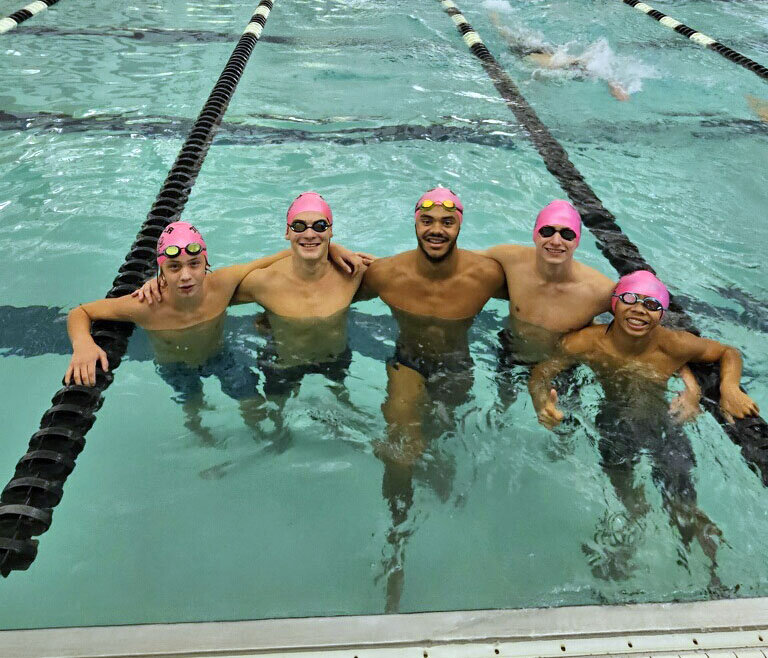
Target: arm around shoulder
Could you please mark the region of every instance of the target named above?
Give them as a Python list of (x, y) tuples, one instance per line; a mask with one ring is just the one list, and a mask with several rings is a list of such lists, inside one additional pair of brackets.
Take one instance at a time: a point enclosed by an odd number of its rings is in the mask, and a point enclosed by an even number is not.
[(699, 337), (687, 332), (673, 332), (674, 336), (673, 345), (683, 356), (687, 356), (687, 361), (708, 363), (720, 362), (720, 407), (726, 419), (730, 422), (735, 418), (757, 415), (759, 411), (757, 404), (739, 388), (742, 369), (742, 360), (739, 350), (734, 347), (723, 344), (713, 340)]

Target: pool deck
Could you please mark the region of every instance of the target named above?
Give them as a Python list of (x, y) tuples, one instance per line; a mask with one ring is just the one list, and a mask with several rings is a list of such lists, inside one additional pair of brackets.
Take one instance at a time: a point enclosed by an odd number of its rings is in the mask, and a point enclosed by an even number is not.
[(325, 656), (332, 658), (438, 658), (586, 656), (656, 656), (665, 658), (700, 655), (709, 658), (768, 658), (768, 597), (684, 603), (568, 607), (539, 609), (496, 610), (225, 622), (144, 625), (9, 631), (0, 631), (0, 655), (4, 658), (164, 658), (276, 656), (302, 658)]

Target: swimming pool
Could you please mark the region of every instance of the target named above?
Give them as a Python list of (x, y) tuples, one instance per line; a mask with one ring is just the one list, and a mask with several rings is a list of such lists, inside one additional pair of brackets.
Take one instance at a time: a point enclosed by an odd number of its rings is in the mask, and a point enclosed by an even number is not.
[[(215, 380), (207, 379), (204, 423), (219, 440), (205, 447), (188, 434), (169, 387), (156, 375), (146, 341), (138, 331), (110, 389), (33, 566), (4, 580), (2, 628), (270, 618), (383, 612), (388, 575), (402, 566), (401, 611), (528, 607), (766, 595), (766, 491), (712, 417), (704, 415), (688, 431), (699, 463), (694, 473), (701, 505), (729, 541), (718, 553), (723, 590), (710, 593), (707, 561), (696, 543), (687, 551), (668, 522), (645, 461), (638, 470), (652, 509), (638, 524), (630, 524), (600, 467), (591, 429), (599, 394), (589, 383), (569, 403), (582, 428), (564, 437), (540, 429), (525, 394), (505, 413), (495, 409), (495, 335), (507, 315), (504, 303), (492, 301), (477, 320), (471, 334), (475, 370), (474, 399), (458, 411), (457, 429), (435, 441), (416, 478), (414, 503), (393, 547), (389, 511), (381, 491), (382, 468), (370, 445), (383, 434), (384, 363), (397, 337), (386, 305), (375, 300), (354, 306), (350, 324), (350, 407), (339, 405), (321, 377), (309, 376), (287, 410), (294, 440), (280, 455), (255, 442)], [(382, 255), (413, 248), (409, 208), (423, 190), (439, 182), (458, 189), (467, 208), (462, 247), (528, 241), (535, 211), (561, 191), (438, 4), (347, 2), (278, 2), (196, 183), (185, 214), (205, 232), (215, 267), (282, 248), (282, 213), (297, 191), (320, 189), (335, 209), (337, 241)], [(256, 4), (176, 1), (138, 7), (63, 2), (3, 37), (2, 163), (3, 323), (2, 402), (8, 437), (0, 446), (0, 465), (9, 477), (68, 363), (62, 310), (105, 293), (186, 134)], [(600, 81), (533, 69), (506, 52), (483, 7), (461, 7), (619, 223), (705, 332), (741, 348), (745, 356), (744, 385), (759, 403), (766, 404), (764, 223), (766, 127), (750, 111), (744, 94), (765, 95), (758, 78), (615, 2), (561, 2), (489, 3), (507, 25), (576, 51), (593, 48), (596, 72), (611, 71), (635, 91), (630, 103), (613, 102)], [(768, 14), (757, 3), (653, 3), (657, 7), (764, 63)], [(252, 307), (231, 313), (232, 334), (252, 344)], [(613, 276), (590, 237), (579, 249), (581, 260)], [(19, 7), (3, 0), (2, 16)]]

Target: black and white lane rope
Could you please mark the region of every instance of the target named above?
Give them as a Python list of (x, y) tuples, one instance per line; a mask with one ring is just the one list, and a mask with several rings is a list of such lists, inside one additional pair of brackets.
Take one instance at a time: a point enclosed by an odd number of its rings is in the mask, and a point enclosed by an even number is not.
[(716, 40), (696, 30), (657, 10), (640, 0), (621, 0), (626, 4), (656, 20), (661, 24), (681, 34), (689, 39), (718, 53), (733, 62), (753, 72), (764, 80), (768, 80), (768, 69)]
[[(599, 249), (621, 276), (638, 269), (653, 270), (641, 255), (638, 249), (623, 232), (612, 213), (607, 210), (569, 158), (565, 150), (544, 125), (510, 78), (487, 48), (478, 34), (461, 13), (453, 0), (437, 0), (455, 24), (468, 48), (478, 59), (502, 98), (526, 131), (529, 138), (541, 156), (549, 172), (554, 176), (580, 213), (583, 222), (595, 237)], [(768, 424), (760, 417), (743, 419), (731, 424), (726, 421), (719, 410), (719, 374), (712, 365), (690, 364), (701, 384), (704, 406), (716, 418), (732, 441), (739, 446), (746, 461), (761, 479), (764, 485), (768, 487)], [(697, 327), (673, 297), (668, 315), (671, 325), (698, 334)]]
[(37, 14), (56, 4), (60, 0), (37, 0), (10, 15), (0, 19), (0, 35), (15, 28), (21, 23), (27, 20)]
[[(50, 527), (53, 507), (61, 500), (63, 483), (74, 468), (76, 458), (85, 445), (85, 435), (95, 421), (94, 413), (101, 405), (103, 391), (113, 382), (114, 372), (125, 353), (134, 325), (127, 323), (97, 321), (93, 324), (92, 333), (94, 339), (107, 353), (111, 370), (106, 373), (97, 366), (96, 387), (72, 385), (61, 388), (52, 399), (53, 406), (43, 415), (39, 430), (31, 438), (28, 451), (18, 463), (13, 478), (0, 494), (0, 574), (6, 576), (13, 570), (26, 570), (37, 555), (37, 540), (31, 538), (40, 535)], [(116, 277), (106, 297), (118, 297), (132, 292), (156, 269), (155, 250), (158, 237), (166, 225), (180, 217), (218, 126), (232, 97), (254, 47), (259, 39), (273, 5), (272, 0), (262, 0), (250, 20), (189, 134)]]

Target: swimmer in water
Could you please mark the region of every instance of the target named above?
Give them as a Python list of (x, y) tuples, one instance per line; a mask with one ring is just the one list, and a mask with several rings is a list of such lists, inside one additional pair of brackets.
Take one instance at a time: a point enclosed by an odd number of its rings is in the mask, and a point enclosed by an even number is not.
[(716, 584), (716, 552), (721, 532), (698, 507), (690, 472), (696, 462), (690, 442), (679, 426), (670, 422), (666, 410), (665, 392), (668, 378), (688, 362), (720, 363), (720, 408), (726, 420), (758, 415), (758, 405), (739, 388), (742, 363), (738, 350), (715, 341), (660, 326), (661, 319), (669, 304), (669, 294), (665, 286), (650, 272), (641, 270), (620, 278), (612, 297), (613, 321), (607, 325), (594, 325), (566, 335), (562, 340), (557, 354), (534, 368), (529, 383), (529, 389), (540, 423), (551, 430), (563, 420), (563, 413), (557, 406), (557, 393), (551, 383), (558, 373), (577, 363), (584, 363), (593, 370), (604, 390), (604, 402), (596, 422), (601, 435), (599, 442), (602, 466), (631, 516), (640, 516), (648, 510), (640, 487), (635, 487), (632, 472), (642, 453), (647, 452), (652, 460), (652, 478), (659, 488), (672, 525), (677, 527), (686, 547), (695, 536), (712, 563), (712, 583)]
[[(264, 269), (252, 272), (244, 279), (235, 296), (235, 303), (257, 303), (265, 308), (270, 333), (269, 344), (258, 362), (264, 378), (265, 396), (281, 410), (287, 399), (296, 393), (304, 376), (312, 373), (324, 375), (340, 399), (346, 399), (347, 390), (343, 383), (351, 361), (351, 352), (347, 343), (347, 324), (349, 307), (359, 287), (366, 267), (362, 267), (349, 274), (340, 270), (329, 258), (333, 228), (333, 213), (322, 196), (314, 192), (304, 192), (294, 200), (287, 211), (284, 238), (289, 241), (291, 256)], [(281, 413), (276, 417), (280, 423)]]
[(768, 123), (768, 100), (763, 99), (750, 95), (746, 95), (745, 98), (750, 108), (758, 117), (763, 123)]
[[(549, 357), (563, 335), (592, 324), (594, 317), (610, 310), (615, 281), (573, 258), (579, 244), (582, 228), (581, 218), (577, 210), (566, 200), (554, 200), (542, 209), (537, 217), (533, 231), (534, 247), (509, 244), (498, 245), (478, 253), (495, 260), (503, 267), (509, 294), (509, 325), (499, 333), (500, 344), (497, 380), (500, 400), (505, 408), (516, 399), (519, 375), (526, 374), (527, 368)], [(699, 411), (700, 387), (689, 368), (685, 365), (679, 373), (687, 388), (670, 403), (670, 413), (679, 423), (693, 418)]]
[(389, 505), (393, 525), (387, 537), (393, 557), (384, 564), (387, 579), (385, 611), (397, 613), (404, 584), (404, 547), (409, 531), (403, 527), (414, 498), (413, 477), (419, 458), (427, 448), (426, 424), (430, 421), (437, 424), (427, 436), (439, 434), (441, 429), (452, 429), (452, 411), (467, 400), (473, 382), (472, 363), (469, 351), (468, 331), (475, 317), (492, 296), (507, 298), (503, 271), (495, 261), (456, 247), (465, 211), (461, 202), (448, 188), (437, 187), (423, 194), (416, 204), (414, 217), (417, 249), (377, 260), (367, 270), (357, 299), (381, 298), (389, 307), (398, 324), (399, 333), (393, 357), (387, 362), (387, 396), (382, 408), (387, 425), (387, 440), (375, 443), (374, 452), (384, 465), (382, 493)]
[[(284, 237), (291, 244), (283, 259), (275, 259), (260, 269), (253, 268), (241, 279), (231, 299), (232, 304), (257, 303), (266, 309), (266, 322), (264, 326), (269, 333), (269, 344), (257, 361), (263, 377), (265, 399), (262, 404), (250, 410), (254, 423), (271, 418), (282, 441), (286, 440), (282, 420), (282, 410), (287, 399), (295, 394), (305, 374), (323, 374), (342, 399), (347, 393), (343, 384), (352, 356), (347, 345), (347, 319), (349, 306), (357, 290), (370, 258), (367, 254), (354, 255), (339, 245), (333, 245), (334, 261), (343, 264), (336, 268), (330, 257), (333, 218), (332, 211), (321, 195), (314, 192), (304, 192), (294, 200), (287, 211)], [(162, 292), (155, 281), (145, 283), (142, 298), (162, 300)]]
[[(570, 70), (585, 75), (590, 75), (588, 67), (589, 60), (584, 56), (574, 57), (558, 53), (552, 48), (545, 44), (532, 44), (521, 38), (501, 24), (498, 13), (489, 11), (489, 17), (499, 33), (507, 42), (510, 52), (537, 68)], [(630, 96), (621, 84), (613, 80), (605, 80), (611, 94), (616, 100), (623, 101), (629, 100)]]
[(99, 320), (133, 322), (146, 330), (154, 347), (158, 372), (175, 390), (186, 414), (186, 426), (208, 444), (216, 442), (209, 431), (201, 425), (199, 412), (203, 403), (201, 377), (215, 374), (220, 379), (223, 391), (240, 402), (254, 396), (256, 382), (242, 359), (226, 346), (222, 349), (221, 336), (225, 312), (238, 286), (250, 272), (263, 268), (287, 256), (287, 251), (239, 265), (222, 268), (208, 273), (207, 246), (201, 234), (189, 223), (180, 221), (169, 224), (162, 233), (157, 244), (158, 279), (165, 284), (167, 303), (151, 305), (143, 303), (133, 295), (99, 300), (80, 305), (68, 314), (67, 328), (74, 352), (64, 378), (64, 384), (95, 385), (97, 363), (105, 373), (109, 368), (107, 353), (95, 343), (90, 333), (92, 321)]

